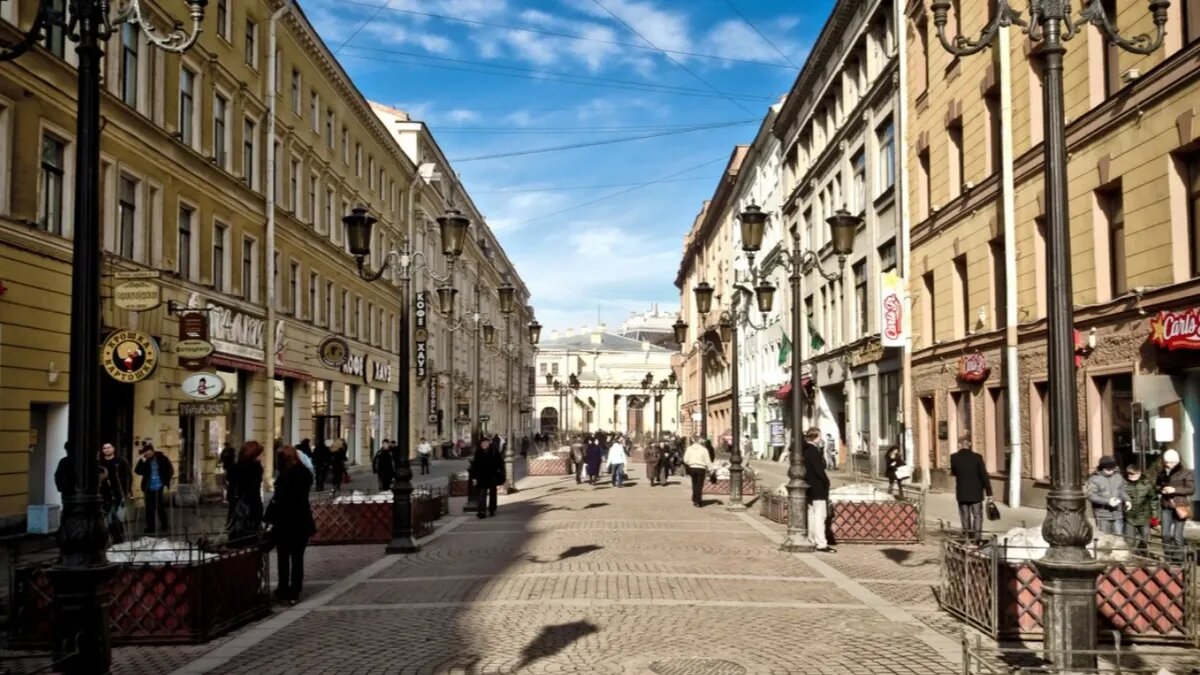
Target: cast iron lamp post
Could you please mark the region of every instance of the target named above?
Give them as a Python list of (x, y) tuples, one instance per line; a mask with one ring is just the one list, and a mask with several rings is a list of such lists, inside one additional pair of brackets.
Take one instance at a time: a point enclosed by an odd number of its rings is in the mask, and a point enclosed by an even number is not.
[(1077, 17), (1068, 0), (1030, 0), (1028, 21), (1005, 0), (994, 0), (996, 12), (977, 40), (959, 34), (947, 37), (945, 29), (952, 4), (949, 0), (934, 0), (930, 7), (941, 45), (958, 58), (988, 49), (1000, 29), (1018, 25), (1037, 46), (1043, 75), (1044, 139), (1048, 288), (1048, 364), (1050, 427), (1051, 488), (1047, 498), (1047, 515), (1041, 529), (1050, 549), (1037, 564), (1043, 578), (1046, 601), (1046, 652), (1058, 668), (1095, 668), (1095, 655), (1077, 653), (1096, 648), (1096, 614), (1093, 596), (1097, 562), (1087, 549), (1093, 534), (1085, 513), (1085, 499), (1081, 484), (1074, 359), (1073, 314), (1070, 237), (1068, 228), (1067, 155), (1065, 127), (1063, 64), (1066, 43), (1089, 25), (1095, 25), (1108, 41), (1129, 52), (1146, 55), (1158, 50), (1164, 38), (1170, 0), (1148, 0), (1156, 34), (1123, 37), (1099, 0), (1085, 0)]
[(50, 572), (55, 594), (54, 652), (65, 672), (75, 674), (107, 673), (111, 665), (111, 647), (107, 614), (108, 595), (103, 586), (114, 569), (105, 556), (108, 539), (98, 494), (98, 453), (100, 446), (100, 384), (103, 376), (97, 356), (101, 340), (102, 319), (101, 272), (103, 259), (100, 217), (100, 136), (102, 48), (118, 27), (125, 23), (143, 33), (151, 45), (172, 53), (186, 52), (200, 36), (207, 0), (186, 0), (191, 22), (190, 32), (177, 25), (164, 32), (149, 23), (139, 0), (128, 0), (112, 13), (110, 0), (72, 0), (68, 2), (40, 1), (30, 29), (15, 43), (0, 42), (0, 61), (14, 61), (41, 41), (48, 29), (58, 28), (77, 45), (75, 192), (72, 268), (67, 450), (73, 461), (74, 494), (64, 495), (61, 527), (57, 535), (61, 556)]
[[(710, 353), (719, 357), (723, 356), (721, 346), (705, 338), (692, 342), (692, 353), (699, 352), (700, 368), (701, 436), (707, 440), (707, 411), (706, 358)], [(707, 317), (712, 308), (713, 287), (703, 280), (693, 289), (697, 310), (701, 317), (700, 328), (706, 335)], [(741, 506), (741, 474), (740, 457), (736, 463), (731, 458), (730, 497), (730, 510)], [(729, 343), (732, 332), (732, 324), (727, 315), (723, 314), (719, 323), (720, 339), (722, 343)], [(687, 341), (687, 324), (680, 316), (673, 326), (676, 339), (682, 347)], [(736, 388), (736, 375), (731, 385)]]
[[(412, 553), (420, 550), (413, 537), (412, 524), (412, 473), (410, 460), (411, 398), (411, 349), (409, 332), (411, 297), (411, 277), (413, 269), (419, 266), (416, 259), (425, 257), (421, 252), (412, 252), (406, 240), (401, 251), (388, 251), (380, 268), (372, 273), (366, 268), (365, 261), (370, 254), (373, 227), (377, 221), (364, 207), (355, 207), (350, 215), (343, 217), (350, 252), (355, 258), (358, 272), (361, 278), (369, 282), (377, 281), (394, 265), (399, 269), (400, 297), (398, 318), (399, 340), (397, 355), (400, 366), (399, 390), (396, 417), (396, 441), (399, 445), (398, 459), (394, 452), (393, 459), (396, 464), (396, 479), (393, 484), (392, 537), (386, 548), (388, 553)], [(461, 239), (466, 230), (465, 219), (453, 213), (438, 219), (448, 263), (452, 266), (454, 260), (461, 252)], [(435, 279), (442, 279), (431, 272)]]
[(654, 422), (651, 432), (654, 441), (658, 441), (661, 433), (662, 400), (664, 393), (670, 386), (669, 381), (665, 378), (656, 383), (654, 381), (653, 374), (648, 372), (641, 382), (642, 388), (650, 391), (652, 399)]
[[(825, 272), (815, 251), (801, 249), (799, 228), (795, 227), (791, 230), (793, 245), (791, 252), (782, 251), (780, 264), (791, 271), (792, 306), (791, 311), (792, 333), (796, 342), (792, 351), (792, 414), (793, 422), (792, 445), (789, 455), (788, 486), (788, 536), (780, 548), (789, 552), (808, 552), (815, 549), (808, 535), (808, 528), (806, 471), (802, 457), (804, 444), (802, 424), (803, 408), (801, 401), (801, 372), (803, 360), (799, 343), (805, 317), (801, 307), (803, 295), (803, 276), (813, 269), (829, 282), (841, 278), (847, 256), (852, 252), (857, 229), (863, 224), (863, 219), (842, 208), (827, 220), (832, 235), (831, 248), (838, 258), (838, 271)], [(751, 204), (740, 216), (742, 247), (747, 256), (752, 279), (766, 270), (756, 270), (754, 259), (761, 246), (768, 214)], [(764, 279), (754, 289), (759, 310), (765, 314), (771, 310), (776, 288)], [(825, 527), (823, 523), (813, 525)]]

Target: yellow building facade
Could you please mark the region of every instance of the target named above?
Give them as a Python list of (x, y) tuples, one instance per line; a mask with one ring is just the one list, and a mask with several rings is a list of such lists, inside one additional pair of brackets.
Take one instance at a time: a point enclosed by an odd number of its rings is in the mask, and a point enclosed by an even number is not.
[[(939, 44), (927, 2), (910, 2), (905, 13), (906, 74), (908, 213), (911, 222), (912, 386), (908, 399), (917, 463), (930, 469), (934, 484), (948, 482), (949, 457), (964, 434), (984, 456), (999, 495), (1018, 471), (1022, 503), (1043, 504), (1050, 475), (1046, 351), (1046, 253), (1042, 94), (1037, 46), (1015, 27), (988, 52), (961, 59), (951, 57)], [(1153, 461), (1164, 448), (1175, 447), (1193, 468), (1200, 443), (1200, 383), (1194, 374), (1200, 355), (1182, 342), (1155, 344), (1150, 325), (1161, 311), (1167, 319), (1200, 305), (1200, 122), (1200, 2), (1172, 2), (1166, 45), (1150, 56), (1138, 57), (1109, 44), (1090, 26), (1067, 44), (1065, 71), (1070, 242), (1075, 313), (1081, 463), (1093, 468), (1101, 455), (1115, 455), (1120, 462)], [(1124, 35), (1154, 31), (1146, 3), (1119, 1), (1108, 5)], [(986, 23), (989, 3), (955, 3), (964, 13), (949, 25), (973, 36)], [(1015, 368), (1005, 362), (1006, 347), (1017, 354)], [(1008, 424), (1010, 406), (1018, 408), (1017, 425)]]

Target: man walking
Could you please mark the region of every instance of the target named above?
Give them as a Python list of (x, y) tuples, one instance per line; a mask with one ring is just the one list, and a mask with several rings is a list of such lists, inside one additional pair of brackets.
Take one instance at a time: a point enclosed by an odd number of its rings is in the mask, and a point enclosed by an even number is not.
[(506, 471), (503, 456), (492, 445), (492, 440), (484, 436), (480, 442), (479, 450), (475, 453), (470, 466), (470, 476), (475, 485), (478, 506), (477, 517), (482, 520), (488, 515), (495, 516), (497, 508), (497, 488), (506, 482)]
[(117, 456), (113, 444), (105, 442), (102, 446), (100, 461), (100, 467), (106, 470), (106, 474), (102, 481), (102, 488), (106, 485), (111, 501), (111, 508), (106, 511), (107, 526), (112, 543), (122, 543), (124, 539), (125, 500), (132, 497), (132, 476), (129, 464), (122, 458)]
[(1091, 504), (1099, 532), (1120, 535), (1124, 535), (1124, 510), (1132, 506), (1127, 490), (1124, 477), (1118, 472), (1118, 464), (1114, 458), (1106, 455), (1100, 458), (1096, 472), (1089, 477), (1085, 486), (1085, 491)]
[(582, 477), (585, 461), (585, 455), (584, 448), (582, 443), (572, 443), (570, 446), (570, 456), (574, 466), (576, 482), (579, 485), (582, 481)]
[(625, 475), (625, 465), (627, 458), (626, 451), (619, 438), (615, 438), (609, 448), (607, 458), (609, 469), (612, 475), (612, 483), (615, 487), (619, 488), (623, 487)]
[(824, 447), (821, 441), (821, 430), (813, 426), (805, 433), (802, 454), (802, 460), (805, 468), (807, 485), (808, 531), (810, 539), (817, 551), (831, 553), (836, 551), (829, 546), (826, 534), (826, 525), (830, 484), (826, 469)]
[(141, 488), (144, 494), (146, 510), (145, 534), (156, 534), (156, 524), (164, 531), (169, 530), (165, 496), (173, 477), (173, 467), (170, 461), (163, 453), (156, 451), (152, 443), (146, 442), (141, 449), (141, 457), (135, 468), (135, 473), (141, 477)]
[(373, 460), (373, 470), (377, 477), (380, 492), (389, 490), (394, 480), (395, 470), (395, 466), (391, 442), (388, 440), (384, 440), (381, 445), (380, 449), (376, 454)]
[(425, 475), (430, 473), (430, 466), (433, 449), (432, 445), (422, 436), (417, 447), (417, 452), (420, 463), (421, 474)]
[(701, 443), (701, 438), (697, 436), (684, 452), (683, 462), (691, 482), (692, 490), (692, 500), (694, 507), (701, 507), (703, 485), (712, 462), (710, 458), (708, 448)]
[(981, 456), (973, 452), (970, 436), (965, 434), (959, 438), (959, 450), (951, 456), (951, 474), (956, 478), (956, 497), (958, 504), (962, 529), (971, 541), (978, 542), (982, 535), (983, 503), (985, 498), (990, 502), (992, 498), (992, 490), (985, 464)]

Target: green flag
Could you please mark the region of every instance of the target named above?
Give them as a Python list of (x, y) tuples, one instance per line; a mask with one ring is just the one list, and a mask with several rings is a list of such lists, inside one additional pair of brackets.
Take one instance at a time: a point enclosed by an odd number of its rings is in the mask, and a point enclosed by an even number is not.
[(786, 333), (784, 333), (779, 356), (779, 366), (787, 365), (790, 358), (792, 348), (792, 344)]
[(825, 342), (823, 338), (817, 330), (810, 317), (808, 324), (808, 329), (810, 333), (810, 347), (814, 350), (820, 350), (825, 346)]

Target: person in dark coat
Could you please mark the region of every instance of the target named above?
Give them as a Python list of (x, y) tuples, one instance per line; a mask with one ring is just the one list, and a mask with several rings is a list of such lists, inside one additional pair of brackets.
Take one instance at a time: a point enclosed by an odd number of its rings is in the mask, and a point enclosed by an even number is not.
[(395, 464), (391, 441), (385, 440), (381, 445), (379, 452), (377, 452), (373, 462), (373, 470), (378, 479), (379, 489), (382, 492), (390, 489), (395, 477)]
[(820, 429), (813, 427), (805, 432), (802, 453), (802, 459), (805, 469), (805, 479), (808, 485), (806, 494), (808, 513), (808, 535), (817, 551), (826, 552), (836, 552), (829, 546), (826, 534), (826, 528), (830, 483), (826, 468), (825, 456)]
[(231, 497), (229, 505), (227, 525), (230, 541), (249, 541), (260, 533), (263, 516), (262, 488), (264, 473), (262, 462), (265, 448), (256, 441), (247, 441), (238, 454), (237, 462), (233, 470)]
[(222, 449), (219, 456), (219, 463), (222, 469), (225, 488), (224, 498), (228, 504), (232, 504), (233, 500), (233, 475), (237, 460), (237, 452), (230, 441), (227, 440)]
[(302, 589), (304, 576), (304, 553), (311, 537), (317, 532), (309, 500), (309, 494), (313, 480), (312, 475), (300, 460), (297, 451), (291, 446), (285, 445), (280, 452), (280, 474), (275, 486), (275, 493), (264, 517), (271, 526), (271, 537), (277, 549), (278, 583), (275, 593), (276, 598), (291, 605), (297, 604)]
[(587, 469), (589, 484), (594, 485), (600, 473), (600, 469), (604, 455), (604, 451), (601, 446), (593, 436), (589, 440), (584, 453), (584, 462)]
[(498, 486), (504, 484), (506, 479), (506, 471), (503, 457), (492, 443), (491, 439), (484, 436), (470, 466), (470, 476), (476, 488), (476, 498), (478, 506), (477, 517), (483, 519), (488, 515), (495, 516), (497, 508), (497, 500)]
[(155, 534), (159, 526), (164, 531), (169, 530), (166, 506), (166, 494), (170, 487), (174, 471), (170, 461), (163, 453), (156, 451), (153, 445), (147, 441), (141, 449), (141, 458), (135, 467), (135, 473), (141, 477), (141, 488), (145, 498), (146, 514), (145, 534)]
[(346, 477), (348, 457), (345, 439), (336, 439), (333, 444), (330, 461), (332, 488), (334, 493), (340, 493), (342, 485)]
[(899, 499), (903, 499), (904, 495), (903, 488), (903, 479), (896, 474), (903, 465), (904, 467), (904, 461), (898, 445), (893, 445), (889, 447), (885, 456), (885, 474), (888, 480), (888, 486), (889, 494), (892, 494), (893, 486), (896, 490), (896, 495)]
[(332, 453), (330, 447), (324, 439), (319, 439), (313, 453), (314, 472), (316, 491), (324, 491), (325, 485), (332, 463)]
[(297, 451), (305, 455), (311, 460), (313, 450), (311, 446), (310, 439), (304, 438), (296, 447)]
[(110, 443), (103, 443), (99, 463), (103, 473), (101, 479), (101, 490), (107, 489), (112, 508), (106, 508), (107, 524), (112, 544), (119, 544), (125, 540), (124, 531), (126, 500), (132, 498), (132, 471), (128, 463), (116, 454), (114, 446)]
[(956, 479), (956, 497), (959, 508), (961, 525), (968, 538), (978, 542), (982, 534), (983, 512), (983, 503), (985, 499), (990, 502), (993, 494), (991, 484), (983, 458), (972, 450), (972, 442), (969, 436), (965, 434), (959, 438), (959, 450), (951, 456), (951, 474)]

